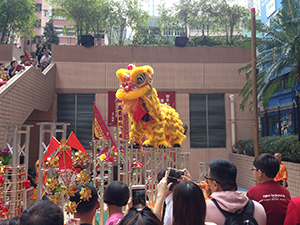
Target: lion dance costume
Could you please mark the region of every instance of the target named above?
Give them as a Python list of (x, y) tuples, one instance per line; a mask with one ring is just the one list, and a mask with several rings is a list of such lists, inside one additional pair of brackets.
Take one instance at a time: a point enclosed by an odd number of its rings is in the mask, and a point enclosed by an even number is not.
[[(133, 64), (129, 64), (126, 69), (120, 69), (116, 72), (121, 84), (116, 94), (116, 97), (123, 102), (123, 112), (127, 113), (132, 123), (129, 135), (131, 140), (138, 146), (142, 144), (145, 146), (152, 147), (158, 147), (162, 148), (167, 147), (180, 147), (182, 142), (185, 137), (182, 123), (177, 112), (171, 107), (166, 104), (161, 104), (159, 98), (158, 98), (156, 89), (152, 87), (152, 76), (154, 72), (152, 67), (145, 65), (146, 66), (137, 67)], [(146, 140), (141, 144), (141, 140), (146, 135)]]

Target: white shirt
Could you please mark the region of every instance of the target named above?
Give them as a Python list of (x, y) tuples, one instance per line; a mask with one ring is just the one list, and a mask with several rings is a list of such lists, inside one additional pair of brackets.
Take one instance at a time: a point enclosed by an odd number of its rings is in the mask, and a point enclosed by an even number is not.
[(51, 63), (51, 57), (49, 54), (48, 57), (45, 55), (43, 55), (40, 61), (41, 62), (46, 61), (50, 63)]
[(165, 200), (166, 205), (164, 219), (163, 224), (166, 225), (172, 225), (173, 223), (173, 202), (172, 197), (173, 199), (173, 193), (172, 193), (168, 195)]

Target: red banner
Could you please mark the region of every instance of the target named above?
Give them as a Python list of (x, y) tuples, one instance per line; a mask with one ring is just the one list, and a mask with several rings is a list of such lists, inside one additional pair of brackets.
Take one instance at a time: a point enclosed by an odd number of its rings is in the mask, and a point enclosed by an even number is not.
[(98, 140), (112, 140), (112, 146), (114, 146), (116, 150), (117, 148), (117, 147), (106, 125), (99, 111), (94, 102), (94, 110), (93, 127), (93, 139)]
[[(108, 125), (117, 125), (118, 106), (117, 101), (118, 99), (115, 97), (116, 91), (109, 91), (108, 94)], [(158, 91), (158, 98), (159, 98), (161, 103), (163, 104), (166, 103), (170, 106), (175, 109), (176, 96), (174, 91)]]

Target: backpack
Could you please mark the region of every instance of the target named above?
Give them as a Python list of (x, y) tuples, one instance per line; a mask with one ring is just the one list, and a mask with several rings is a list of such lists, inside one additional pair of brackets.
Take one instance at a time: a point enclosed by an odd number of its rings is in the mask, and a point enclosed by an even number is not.
[(259, 225), (253, 216), (254, 210), (254, 204), (252, 200), (250, 199), (249, 198), (248, 202), (241, 213), (238, 209), (235, 213), (231, 213), (223, 210), (219, 205), (215, 199), (211, 199), (216, 206), (226, 218), (224, 224), (225, 225)]

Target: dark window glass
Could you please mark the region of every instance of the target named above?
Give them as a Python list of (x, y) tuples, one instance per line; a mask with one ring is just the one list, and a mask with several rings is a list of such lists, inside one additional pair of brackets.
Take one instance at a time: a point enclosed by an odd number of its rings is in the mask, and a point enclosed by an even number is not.
[(224, 94), (191, 94), (190, 97), (190, 142), (191, 148), (213, 148), (226, 147), (226, 138), (225, 115), (225, 109)]

